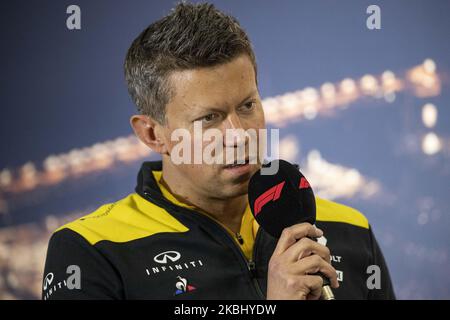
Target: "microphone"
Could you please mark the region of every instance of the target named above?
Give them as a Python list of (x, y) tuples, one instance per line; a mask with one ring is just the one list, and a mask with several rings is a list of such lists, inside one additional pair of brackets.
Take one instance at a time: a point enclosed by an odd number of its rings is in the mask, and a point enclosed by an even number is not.
[[(284, 160), (279, 159), (271, 162), (265, 166), (278, 166), (278, 171), (272, 175), (267, 175), (261, 174), (261, 169), (256, 172), (250, 179), (248, 189), (248, 198), (251, 210), (253, 215), (261, 227), (268, 233), (276, 238), (280, 237), (283, 229), (291, 226), (295, 224), (307, 222), (311, 224), (315, 224), (316, 218), (316, 206), (314, 194), (312, 188), (302, 173), (295, 166)], [(322, 296), (323, 300), (334, 300), (335, 298), (331, 289), (329, 279), (322, 274), (318, 273), (323, 279)]]

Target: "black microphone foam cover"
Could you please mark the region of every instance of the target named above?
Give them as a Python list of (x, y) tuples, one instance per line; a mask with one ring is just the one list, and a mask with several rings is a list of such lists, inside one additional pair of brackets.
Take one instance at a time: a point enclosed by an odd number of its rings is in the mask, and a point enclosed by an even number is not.
[(274, 237), (279, 238), (284, 228), (289, 227), (295, 224), (306, 222), (314, 224), (316, 219), (316, 207), (314, 194), (312, 189), (308, 182), (301, 172), (293, 165), (286, 161), (281, 159), (272, 161), (268, 165), (272, 166), (278, 164), (279, 168), (276, 174), (272, 175), (263, 175), (259, 169), (249, 180), (248, 197), (250, 208), (256, 220), (263, 229)]

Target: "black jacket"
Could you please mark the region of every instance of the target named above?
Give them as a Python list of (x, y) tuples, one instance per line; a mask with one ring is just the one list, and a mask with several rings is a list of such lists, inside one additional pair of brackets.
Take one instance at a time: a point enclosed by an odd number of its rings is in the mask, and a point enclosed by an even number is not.
[[(265, 299), (268, 263), (277, 241), (259, 227), (255, 241), (252, 260), (248, 261), (236, 241), (220, 224), (203, 214), (174, 204), (163, 196), (151, 172), (161, 170), (161, 162), (145, 162), (139, 172), (136, 192), (117, 202), (102, 206), (93, 213), (59, 228), (50, 239), (45, 267), (42, 299)], [(385, 261), (366, 218), (360, 213), (352, 208), (316, 197), (317, 213), (317, 226), (323, 230), (325, 238), (319, 240), (326, 244), (332, 253), (332, 264), (338, 272), (341, 287), (333, 290), (337, 299), (394, 299), (394, 293)], [(379, 266), (379, 282), (372, 277), (368, 282), (378, 284), (379, 288), (368, 289), (367, 281), (374, 271), (367, 268), (371, 265)]]

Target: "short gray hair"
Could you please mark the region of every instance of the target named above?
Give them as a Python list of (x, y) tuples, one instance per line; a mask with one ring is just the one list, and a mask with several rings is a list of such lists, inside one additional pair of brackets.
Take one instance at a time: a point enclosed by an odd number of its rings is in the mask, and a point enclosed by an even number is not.
[(249, 38), (236, 19), (218, 10), (211, 4), (192, 4), (181, 2), (166, 16), (147, 27), (132, 43), (127, 53), (124, 68), (129, 92), (140, 113), (148, 115), (160, 123), (165, 123), (165, 109), (166, 105), (174, 94), (174, 88), (171, 88), (168, 78), (172, 71), (183, 70), (219, 65), (228, 62), (242, 54), (247, 54), (253, 65), (256, 77), (257, 69), (255, 56)]

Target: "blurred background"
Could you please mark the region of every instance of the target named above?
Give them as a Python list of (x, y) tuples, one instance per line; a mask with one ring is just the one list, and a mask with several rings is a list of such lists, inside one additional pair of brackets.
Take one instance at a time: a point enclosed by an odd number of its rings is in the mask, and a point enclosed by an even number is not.
[[(249, 1), (212, 1), (220, 9), (237, 17), (250, 36), (257, 56), (260, 93), (270, 128), (280, 128), (280, 151), (285, 159), (298, 163), (319, 196), (355, 207), (368, 217), (387, 260), (397, 296), (401, 299), (450, 299), (450, 110), (449, 74), (450, 70), (450, 1), (420, 1), (412, 0), (378, 1), (353, 0), (339, 1)], [(1, 62), (2, 66), (0, 125), (0, 299), (39, 299), (47, 244), (52, 231), (64, 223), (91, 212), (102, 204), (115, 201), (133, 192), (137, 173), (142, 161), (158, 158), (134, 138), (128, 120), (135, 109), (128, 95), (123, 75), (123, 60), (130, 43), (146, 26), (169, 12), (176, 2), (143, 0), (123, 1), (22, 1), (0, 3)], [(377, 4), (381, 10), (381, 30), (371, 30), (366, 27), (367, 6)], [(77, 4), (81, 10), (81, 31), (66, 28), (67, 6)]]

